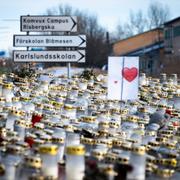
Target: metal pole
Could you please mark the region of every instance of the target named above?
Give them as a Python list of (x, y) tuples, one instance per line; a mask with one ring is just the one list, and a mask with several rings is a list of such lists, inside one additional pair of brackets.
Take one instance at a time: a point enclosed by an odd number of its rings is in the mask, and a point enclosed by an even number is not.
[[(26, 67), (28, 72), (28, 69), (30, 72), (30, 65), (29, 64), (31, 63), (26, 62)], [(29, 35), (29, 31), (25, 33), (27, 34), (26, 35), (28, 36)], [(29, 47), (27, 47), (27, 51), (29, 51)]]
[(71, 67), (71, 63), (67, 63), (67, 69), (68, 79), (71, 79), (71, 71), (70, 73)]
[[(67, 64), (67, 71), (68, 79), (71, 79), (71, 63), (69, 61)], [(70, 32), (67, 32), (67, 35), (70, 35)], [(71, 48), (66, 48), (69, 50), (71, 50)]]
[[(27, 65), (27, 68), (30, 72), (30, 63), (25, 64)], [(26, 35), (29, 36), (29, 32), (30, 31), (26, 32)], [(27, 51), (29, 51), (29, 45), (27, 48)], [(31, 16), (29, 14), (26, 16)]]

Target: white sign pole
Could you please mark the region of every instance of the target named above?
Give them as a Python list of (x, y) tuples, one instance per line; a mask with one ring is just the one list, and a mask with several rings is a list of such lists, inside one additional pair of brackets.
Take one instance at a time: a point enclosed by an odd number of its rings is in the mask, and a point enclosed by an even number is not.
[(67, 71), (68, 79), (71, 79), (71, 63), (67, 63)]
[[(71, 65), (69, 61), (67, 64), (67, 73), (68, 79), (71, 79)], [(70, 34), (68, 31), (67, 34)], [(69, 48), (68, 47), (68, 49), (69, 49)]]

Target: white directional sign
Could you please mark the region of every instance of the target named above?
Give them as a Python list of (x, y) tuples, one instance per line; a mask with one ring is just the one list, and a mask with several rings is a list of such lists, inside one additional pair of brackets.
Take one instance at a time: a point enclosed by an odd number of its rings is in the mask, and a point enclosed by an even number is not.
[(85, 50), (71, 51), (24, 51), (17, 50), (13, 51), (13, 57), (15, 62), (76, 62), (81, 63), (85, 62)]
[(46, 32), (59, 31), (72, 32), (76, 32), (77, 30), (77, 17), (75, 16), (21, 16), (21, 31), (26, 32)]
[(14, 38), (14, 46), (19, 47), (27, 47), (25, 46), (32, 47), (82, 47), (82, 48), (86, 47), (86, 37), (85, 35), (71, 36), (47, 36), (29, 35), (15, 35)]

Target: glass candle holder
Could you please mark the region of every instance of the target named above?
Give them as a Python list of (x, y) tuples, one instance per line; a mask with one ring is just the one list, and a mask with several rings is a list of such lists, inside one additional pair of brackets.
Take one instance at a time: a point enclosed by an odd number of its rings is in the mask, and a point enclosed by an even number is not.
[(66, 135), (66, 146), (73, 145), (79, 145), (80, 143), (80, 138), (79, 134), (74, 133), (72, 132), (68, 132), (67, 130)]
[(6, 124), (6, 128), (11, 130), (12, 132), (14, 130), (14, 126), (15, 120), (19, 119), (21, 117), (22, 111), (16, 110), (12, 110), (9, 114), (7, 118)]
[(58, 164), (57, 160), (58, 146), (56, 145), (48, 144), (44, 144), (39, 147), (40, 156), (42, 160), (42, 172), (44, 176), (48, 176), (54, 178), (58, 178)]
[(67, 116), (71, 118), (69, 119), (75, 119), (76, 117), (76, 107), (70, 104), (65, 104), (63, 110), (62, 109), (62, 114)]
[(6, 157), (5, 155), (4, 160), (3, 162), (5, 166), (6, 169), (5, 170), (4, 180), (13, 180), (17, 178), (19, 172), (18, 171), (18, 165), (20, 165), (22, 160), (22, 155), (21, 157), (23, 150), (20, 146), (10, 145), (8, 145), (7, 150)]
[(81, 142), (85, 147), (86, 151), (86, 155), (90, 155), (91, 151), (93, 148), (94, 143), (94, 139), (90, 138), (87, 138), (83, 137), (82, 139), (81, 137)]
[(24, 141), (26, 128), (26, 122), (23, 120), (16, 120), (14, 126), (14, 132), (15, 130), (18, 134), (19, 138), (23, 141)]
[(14, 180), (16, 176), (16, 164), (13, 162), (9, 162), (7, 163), (6, 161), (5, 165), (6, 169), (5, 170), (5, 174), (3, 178), (1, 179), (6, 180)]
[(58, 162), (62, 162), (63, 160), (64, 154), (64, 150), (65, 146), (64, 137), (60, 136), (56, 134), (52, 136), (52, 142), (58, 146), (57, 159)]
[(6, 102), (12, 102), (12, 98), (14, 97), (13, 90), (13, 84), (11, 83), (6, 83), (8, 84), (4, 84), (2, 90), (2, 95), (6, 100)]
[(132, 152), (130, 156), (130, 163), (133, 167), (133, 169), (129, 174), (128, 172), (127, 179), (130, 180), (144, 180), (145, 178), (145, 174), (146, 160), (145, 151), (145, 147), (141, 146), (135, 146), (132, 148)]
[(70, 146), (67, 146), (66, 151), (66, 180), (82, 180), (84, 176), (85, 166), (85, 161), (84, 157), (85, 153), (85, 147), (82, 145), (74, 145)]
[(32, 156), (34, 155), (31, 156), (29, 155), (25, 157), (24, 160), (24, 161), (20, 169), (20, 171), (18, 179), (29, 180), (29, 178), (30, 178), (32, 174), (36, 174), (41, 172), (42, 161), (40, 157), (36, 155)]

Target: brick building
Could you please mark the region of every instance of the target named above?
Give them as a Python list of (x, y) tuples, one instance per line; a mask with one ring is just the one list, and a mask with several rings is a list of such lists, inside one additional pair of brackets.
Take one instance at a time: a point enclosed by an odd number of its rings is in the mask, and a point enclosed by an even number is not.
[(164, 59), (163, 66), (164, 64), (163, 70), (164, 72), (171, 73), (175, 72), (176, 73), (180, 74), (180, 17), (177, 18), (172, 20), (165, 23), (164, 26)]
[(176, 73), (180, 74), (180, 71), (178, 67), (180, 67), (180, 17), (165, 23), (163, 28), (158, 28), (142, 33), (126, 39), (121, 40), (113, 44), (113, 54), (116, 56), (139, 56), (140, 58), (140, 71), (146, 73), (150, 75), (157, 75), (163, 72), (170, 74), (172, 73)]

